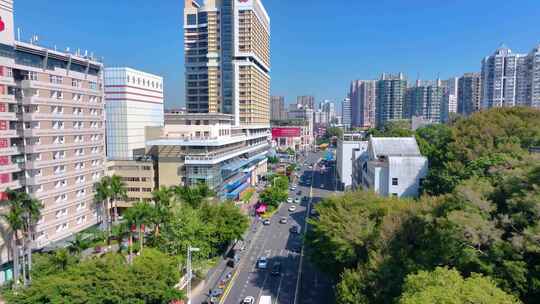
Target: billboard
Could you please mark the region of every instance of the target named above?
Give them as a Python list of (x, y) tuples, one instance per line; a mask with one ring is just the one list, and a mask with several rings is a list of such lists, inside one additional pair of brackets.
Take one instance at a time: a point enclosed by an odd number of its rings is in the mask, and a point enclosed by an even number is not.
[(288, 127), (290, 128), (282, 127), (278, 127), (276, 128), (272, 128), (272, 138), (291, 137), (300, 137), (301, 135), (301, 128), (295, 127)]

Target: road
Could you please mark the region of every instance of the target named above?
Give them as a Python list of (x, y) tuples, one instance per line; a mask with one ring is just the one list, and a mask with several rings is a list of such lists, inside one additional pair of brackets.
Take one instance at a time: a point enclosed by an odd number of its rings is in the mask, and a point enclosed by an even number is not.
[[(303, 177), (311, 176), (312, 184), (298, 185), (297, 190), (289, 192), (289, 196), (293, 198), (308, 197), (299, 204), (294, 204), (298, 208), (293, 212), (289, 212), (288, 208), (293, 204), (283, 203), (279, 211), (272, 217), (270, 226), (259, 225), (251, 240), (251, 245), (239, 263), (236, 274), (232, 279), (231, 288), (227, 290), (222, 299), (221, 304), (239, 304), (246, 296), (251, 296), (257, 300), (263, 295), (271, 295), (273, 304), (329, 304), (333, 303), (332, 283), (328, 280), (309, 262), (308, 258), (297, 252), (302, 248), (308, 206), (312, 199), (315, 204), (323, 198), (333, 194), (335, 185), (333, 169), (329, 168), (328, 172), (322, 174), (316, 170), (306, 170), (302, 169), (301, 173)], [(260, 256), (267, 256), (270, 268), (276, 262), (280, 262), (282, 266), (281, 275), (272, 275), (269, 270), (262, 270), (255, 267)], [(321, 157), (323, 153), (312, 153), (307, 156), (307, 162), (314, 163)], [(293, 225), (301, 227), (302, 234), (291, 233), (290, 230)], [(288, 224), (279, 224), (280, 217), (288, 217)], [(301, 195), (297, 195), (298, 191), (301, 191)]]

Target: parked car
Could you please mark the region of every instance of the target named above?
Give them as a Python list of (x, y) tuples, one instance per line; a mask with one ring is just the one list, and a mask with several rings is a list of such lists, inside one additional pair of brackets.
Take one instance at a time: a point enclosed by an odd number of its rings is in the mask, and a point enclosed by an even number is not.
[(210, 294), (211, 297), (220, 297), (223, 293), (223, 289), (219, 288), (216, 288), (212, 290)]
[(295, 198), (294, 202), (297, 204), (301, 203), (300, 202), (300, 200), (297, 196), (297, 198)]
[(301, 230), (301, 228), (299, 226), (295, 225), (291, 227), (290, 232), (295, 234), (299, 234)]
[(292, 198), (288, 198), (287, 201), (287, 203), (292, 203), (293, 201), (293, 199)]
[(263, 220), (263, 225), (270, 225), (271, 223), (270, 219), (267, 219)]
[(287, 224), (287, 218), (285, 217), (281, 217), (279, 222), (282, 224)]
[(268, 261), (266, 257), (260, 257), (257, 262), (257, 268), (262, 269), (267, 269), (268, 267)]
[(289, 207), (288, 210), (288, 211), (292, 212), (296, 211), (296, 206), (293, 205)]

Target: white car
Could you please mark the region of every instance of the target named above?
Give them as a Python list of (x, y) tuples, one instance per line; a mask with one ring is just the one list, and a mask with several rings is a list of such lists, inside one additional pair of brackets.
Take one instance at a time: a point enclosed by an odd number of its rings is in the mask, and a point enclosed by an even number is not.
[(290, 187), (291, 192), (292, 191), (295, 191), (296, 190), (296, 186), (294, 185)]
[(296, 211), (296, 206), (293, 205), (289, 207), (288, 210), (288, 211), (292, 212)]
[(297, 198), (295, 198), (294, 202), (297, 204), (301, 203), (300, 202), (300, 200), (297, 196)]
[(287, 203), (292, 203), (293, 201), (293, 199), (292, 198), (288, 198), (287, 201)]
[(267, 269), (268, 265), (268, 261), (266, 257), (260, 257), (258, 261), (257, 262), (257, 267), (260, 269)]
[(244, 299), (242, 302), (242, 304), (255, 304), (255, 300), (254, 297), (249, 296), (245, 298)]

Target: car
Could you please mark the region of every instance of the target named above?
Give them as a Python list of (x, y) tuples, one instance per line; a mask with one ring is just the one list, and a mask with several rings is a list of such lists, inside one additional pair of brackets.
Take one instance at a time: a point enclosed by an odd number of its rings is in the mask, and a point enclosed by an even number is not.
[(263, 225), (270, 225), (271, 223), (270, 219), (267, 219), (263, 220)]
[(294, 202), (297, 204), (301, 203), (300, 202), (300, 200), (297, 196), (297, 198), (295, 198)]
[(242, 304), (255, 304), (255, 300), (254, 297), (250, 296), (247, 297), (246, 296), (242, 302)]
[(281, 264), (280, 262), (276, 262), (272, 265), (271, 274), (272, 275), (280, 275), (281, 273)]
[(296, 186), (294, 185), (290, 187), (291, 192), (292, 191), (295, 191), (296, 190)]
[(281, 217), (279, 222), (282, 224), (287, 224), (287, 218), (285, 217)]
[(220, 297), (223, 293), (223, 289), (219, 288), (214, 288), (216, 289), (211, 290), (210, 296), (213, 297)]
[(287, 201), (287, 203), (292, 203), (293, 201), (293, 199), (292, 198), (288, 198)]
[(300, 227), (296, 225), (295, 225), (291, 227), (290, 232), (295, 234), (299, 234), (300, 232)]
[(297, 195), (302, 195), (302, 191), (300, 189), (297, 193)]
[(268, 267), (268, 261), (266, 257), (260, 257), (257, 262), (257, 268), (262, 269), (267, 269)]
[(289, 207), (288, 210), (288, 211), (292, 212), (296, 211), (296, 206), (293, 205)]
[(313, 167), (314, 166), (310, 165), (309, 164), (308, 169), (313, 169)]
[(301, 253), (301, 246), (294, 246), (289, 250), (292, 252), (297, 253)]

